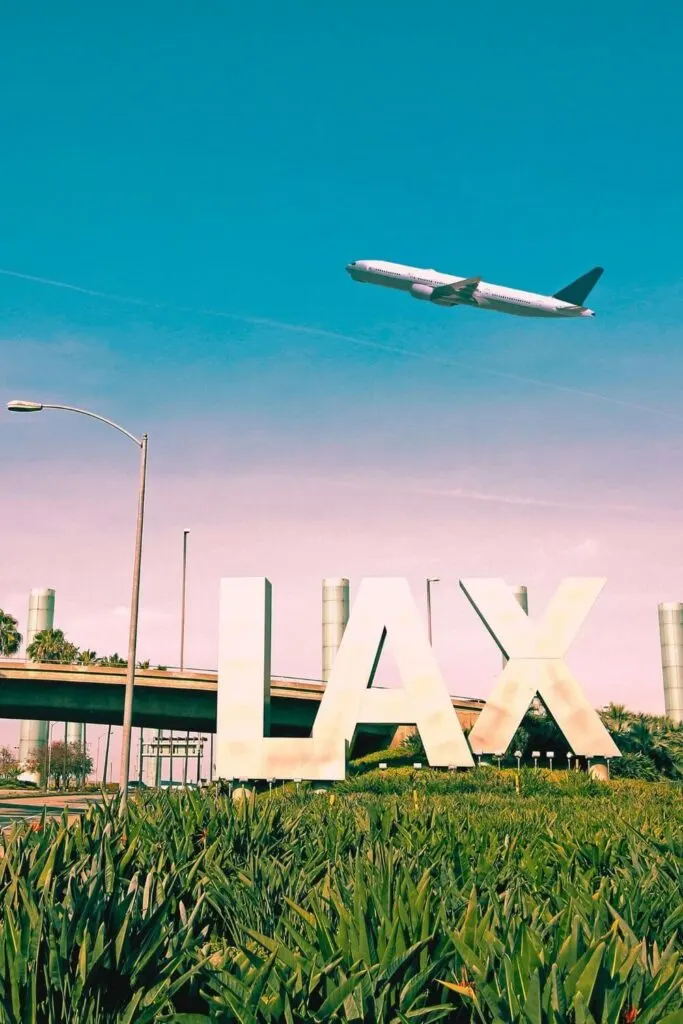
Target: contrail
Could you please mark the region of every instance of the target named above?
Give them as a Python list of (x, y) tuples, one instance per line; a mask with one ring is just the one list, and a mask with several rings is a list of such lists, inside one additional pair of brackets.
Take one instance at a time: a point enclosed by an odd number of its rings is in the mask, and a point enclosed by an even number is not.
[(90, 289), (62, 281), (0, 268), (0, 275), (6, 276), (122, 303), (156, 309), (166, 309), (198, 315), (203, 315), (340, 341), (345, 343), (457, 369), (466, 369), (470, 371), (590, 399), (629, 409), (679, 421), (683, 421), (683, 416), (663, 409), (612, 397), (604, 394), (484, 366), (382, 343), (312, 326), (289, 323), (271, 319), (230, 313), (207, 308), (201, 309), (151, 301)]
[[(495, 493), (473, 489), (432, 486), (425, 482), (399, 478), (391, 481), (391, 486), (410, 494), (494, 503), (517, 506), (530, 506), (546, 508), (560, 508), (581, 511), (602, 511), (651, 514), (652, 510), (644, 506), (625, 504), (582, 502), (576, 502), (510, 494)], [(373, 489), (373, 482), (346, 478), (313, 477), (306, 480), (308, 481), (344, 489), (361, 490)]]
[(68, 283), (38, 276), (31, 275), (10, 270), (0, 268), (0, 275), (6, 276), (76, 292), (94, 297), (98, 297), (130, 304), (134, 304), (144, 306), (154, 306), (155, 304), (143, 300), (127, 297), (120, 296), (110, 293), (94, 290)]

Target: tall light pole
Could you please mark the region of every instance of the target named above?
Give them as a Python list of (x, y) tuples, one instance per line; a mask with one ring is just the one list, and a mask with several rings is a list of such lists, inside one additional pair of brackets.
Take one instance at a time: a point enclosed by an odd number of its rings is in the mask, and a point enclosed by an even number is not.
[[(187, 558), (187, 538), (189, 533), (189, 529), (183, 529), (183, 536), (182, 577), (181, 602), (180, 643), (179, 665), (181, 673), (184, 668), (185, 623), (186, 599), (186, 580)], [(187, 780), (188, 756), (188, 750), (190, 734), (187, 730), (186, 735), (184, 762), (183, 781), (186, 786)]]
[[(187, 538), (189, 533), (189, 529), (183, 529), (183, 538), (182, 571), (181, 606), (180, 633), (180, 649), (179, 664), (181, 673), (184, 667), (185, 621), (186, 601), (186, 579), (187, 557)], [(189, 742), (189, 730), (186, 734), (186, 745), (184, 763), (184, 780), (186, 783), (187, 769), (187, 745)], [(171, 733), (171, 763), (172, 765), (173, 742), (173, 733)]]
[(441, 580), (438, 578), (427, 578), (426, 582), (427, 594), (427, 605), (428, 627), (428, 636), (430, 647), (432, 644), (432, 621), (431, 598), (431, 584)]
[(112, 725), (110, 724), (107, 730), (107, 737), (105, 751), (103, 774), (102, 784), (104, 789), (106, 787), (107, 771), (108, 773), (109, 754), (110, 742), (112, 729)]
[(98, 735), (97, 739), (96, 750), (95, 773), (95, 781), (98, 782), (99, 770), (99, 756), (100, 742), (103, 737), (107, 734), (106, 730)]
[(10, 401), (7, 410), (14, 412), (36, 412), (49, 409), (79, 413), (100, 421), (112, 427), (131, 439), (141, 451), (135, 549), (129, 632), (128, 657), (124, 704), (119, 788), (121, 796), (120, 813), (124, 813), (127, 803), (130, 766), (130, 757), (133, 701), (137, 644), (141, 560), (148, 439), (147, 433), (138, 438), (113, 421), (87, 410), (60, 404), (52, 404), (24, 401)]

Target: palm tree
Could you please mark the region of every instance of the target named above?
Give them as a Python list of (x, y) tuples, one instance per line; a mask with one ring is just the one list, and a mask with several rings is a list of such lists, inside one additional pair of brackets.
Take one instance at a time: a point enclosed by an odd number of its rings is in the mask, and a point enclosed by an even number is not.
[(20, 648), (22, 640), (22, 636), (19, 632), (17, 619), (0, 609), (0, 654), (4, 657), (9, 657), (15, 654)]
[(100, 665), (108, 667), (124, 667), (127, 665), (127, 661), (119, 656), (118, 653), (113, 653), (115, 654), (100, 659)]
[(78, 663), (84, 665), (96, 665), (100, 663), (100, 660), (94, 650), (85, 650), (79, 652), (78, 659)]
[(79, 649), (73, 644), (66, 640), (63, 631), (54, 629), (46, 629), (37, 633), (27, 648), (27, 654), (30, 660), (41, 662), (49, 662), (67, 664), (72, 664), (76, 662), (79, 654)]
[(612, 733), (616, 733), (620, 734), (627, 731), (633, 719), (633, 714), (622, 704), (609, 703), (602, 711), (600, 715), (605, 726)]
[(656, 716), (640, 713), (632, 716), (627, 730), (619, 734), (619, 744), (622, 752), (641, 755), (649, 760), (661, 774), (671, 778), (683, 778), (683, 728), (663, 716)]

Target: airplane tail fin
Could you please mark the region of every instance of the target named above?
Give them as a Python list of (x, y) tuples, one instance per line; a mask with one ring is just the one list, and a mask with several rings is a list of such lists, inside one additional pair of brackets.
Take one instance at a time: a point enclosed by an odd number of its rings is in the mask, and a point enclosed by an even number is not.
[(578, 306), (582, 306), (591, 291), (603, 273), (603, 267), (596, 267), (585, 274), (553, 295), (554, 298)]

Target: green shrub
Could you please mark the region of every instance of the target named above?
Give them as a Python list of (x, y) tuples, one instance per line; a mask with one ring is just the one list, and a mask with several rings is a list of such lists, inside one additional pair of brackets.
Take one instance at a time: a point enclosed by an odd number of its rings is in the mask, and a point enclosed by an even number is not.
[(655, 781), (661, 778), (661, 774), (657, 769), (652, 760), (641, 752), (627, 752), (623, 753), (620, 757), (613, 760), (610, 767), (611, 775), (615, 778), (621, 778), (651, 780)]
[(163, 1022), (458, 1021), (566, 1024), (621, 1021), (637, 1011), (637, 1024), (679, 1024), (683, 1013), (683, 792), (674, 785), (624, 781), (599, 784), (578, 773), (522, 771), (517, 793), (514, 772), (481, 769), (464, 775), (398, 768), (406, 788), (391, 796), (353, 790), (360, 781), (388, 784), (390, 773), (369, 772), (323, 796), (306, 789), (261, 795), (253, 806), (234, 807), (227, 797), (201, 792), (140, 793), (121, 820), (117, 803), (91, 807), (76, 825), (44, 820), (36, 832), (22, 825), (7, 838), (0, 862), (0, 1022), (96, 1024)]

